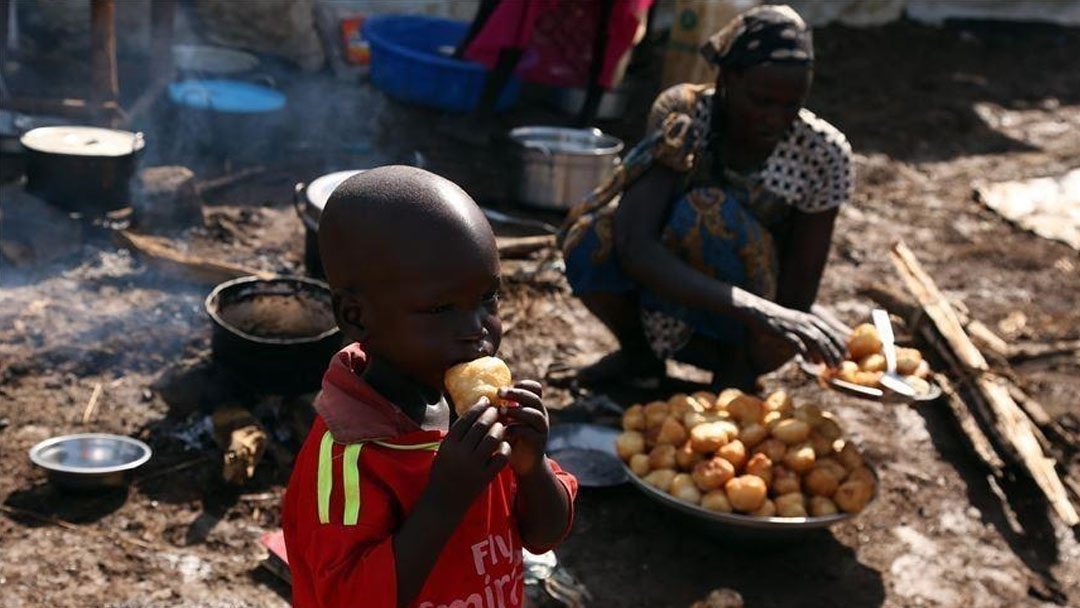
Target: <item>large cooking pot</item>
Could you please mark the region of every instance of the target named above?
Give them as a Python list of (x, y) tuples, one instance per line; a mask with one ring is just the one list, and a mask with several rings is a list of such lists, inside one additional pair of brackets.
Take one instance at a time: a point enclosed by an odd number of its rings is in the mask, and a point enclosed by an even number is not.
[(343, 170), (321, 176), (306, 185), (302, 182), (295, 184), (293, 197), (296, 210), (305, 227), (305, 265), (309, 275), (320, 278), (325, 276), (319, 255), (317, 236), (319, 219), (328, 199), (338, 185), (348, 178), (361, 172), (363, 170)]
[(145, 145), (142, 134), (112, 129), (82, 126), (49, 126), (30, 130), (19, 139), (26, 152), (27, 190), (66, 210), (95, 214), (130, 206), (130, 180), (136, 171), (137, 157)]
[(273, 87), (271, 81), (256, 83), (245, 80), (220, 78), (200, 79), (193, 78), (171, 83), (166, 90), (174, 111), (169, 140), (179, 154), (245, 163), (265, 162), (266, 156), (282, 144), (281, 137), (287, 99), (285, 95)]
[(597, 129), (583, 129), (532, 126), (513, 129), (509, 135), (514, 154), (515, 170), (511, 196), (523, 204), (548, 209), (565, 210), (579, 202), (612, 175), (619, 162), (619, 155), (624, 146), (622, 141)]
[(268, 279), (256, 277), (244, 277), (219, 284), (205, 299), (205, 309), (213, 322), (212, 349), (214, 360), (260, 392), (297, 394), (317, 390), (330, 359), (342, 347), (342, 335), (335, 322), (329, 286), (324, 282), (303, 277), (279, 277)]

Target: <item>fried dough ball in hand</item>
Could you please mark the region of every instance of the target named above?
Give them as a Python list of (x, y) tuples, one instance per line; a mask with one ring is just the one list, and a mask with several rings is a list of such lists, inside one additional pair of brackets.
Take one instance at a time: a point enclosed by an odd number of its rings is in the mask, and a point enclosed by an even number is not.
[(821, 496), (812, 496), (809, 501), (809, 511), (812, 516), (816, 517), (820, 517), (837, 514), (838, 510), (836, 505), (831, 499)]
[(632, 472), (639, 477), (643, 477), (648, 474), (651, 469), (650, 460), (649, 456), (640, 452), (630, 457), (628, 465)]
[(810, 427), (807, 423), (797, 419), (793, 418), (779, 421), (773, 428), (771, 433), (773, 437), (788, 445), (798, 444), (805, 441), (809, 435), (810, 431)]
[(813, 448), (808, 444), (804, 443), (789, 447), (782, 460), (786, 467), (797, 473), (804, 473), (808, 471), (812, 468), (816, 458)]
[(857, 375), (860, 371), (858, 364), (852, 361), (845, 360), (841, 362), (840, 366), (835, 373), (835, 377), (840, 380), (851, 383), (856, 383)]
[(864, 509), (873, 496), (873, 487), (861, 481), (846, 481), (838, 487), (835, 493), (832, 497), (833, 502), (842, 510), (849, 513), (857, 513)]
[(837, 456), (838, 461), (844, 466), (846, 470), (851, 471), (860, 467), (864, 466), (865, 462), (862, 455), (852, 442), (846, 442)]
[(687, 440), (676, 451), (675, 456), (677, 468), (682, 471), (689, 471), (699, 462), (704, 458), (701, 453), (694, 451), (689, 440)]
[(857, 361), (871, 354), (880, 352), (882, 347), (882, 342), (875, 327), (871, 324), (865, 323), (855, 327), (848, 341), (848, 349), (852, 359)]
[(781, 465), (774, 465), (773, 470), (773, 480), (771, 488), (775, 495), (780, 495), (797, 492), (801, 492), (801, 484), (798, 474)]
[(884, 372), (887, 366), (885, 357), (881, 354), (877, 353), (873, 353), (864, 357), (858, 361), (858, 364), (860, 371), (867, 372)]
[(757, 453), (752, 456), (748, 461), (745, 468), (745, 473), (749, 475), (755, 475), (761, 478), (765, 482), (767, 486), (772, 483), (773, 475), (773, 463), (765, 454)]
[(727, 482), (735, 477), (735, 467), (727, 460), (719, 457), (715, 457), (710, 460), (697, 463), (693, 468), (692, 477), (698, 488), (707, 492), (715, 489), (724, 487)]
[(680, 422), (674, 417), (670, 416), (663, 421), (656, 439), (656, 444), (682, 445), (686, 440), (688, 435), (686, 430)]
[(617, 454), (622, 460), (627, 461), (634, 455), (643, 453), (645, 450), (645, 439), (643, 434), (637, 431), (625, 431), (616, 437), (616, 450)]
[(752, 450), (755, 454), (760, 453), (766, 456), (775, 463), (780, 461), (783, 457), (787, 450), (787, 445), (775, 438), (770, 438), (762, 442)]
[(760, 424), (753, 423), (745, 426), (738, 432), (738, 438), (746, 447), (751, 448), (755, 446), (767, 438), (769, 434), (769, 430)]
[(740, 440), (735, 439), (720, 447), (716, 453), (717, 456), (727, 460), (737, 469), (741, 468), (747, 459), (747, 451), (745, 446)]
[(690, 441), (694, 450), (704, 453), (709, 453), (714, 452), (727, 443), (729, 439), (728, 430), (729, 424), (718, 421), (716, 422), (706, 423), (697, 425), (690, 430)]
[(670, 414), (670, 407), (666, 402), (660, 401), (655, 401), (644, 406), (644, 411), (646, 428), (655, 428), (660, 426), (667, 419)]
[(821, 496), (830, 497), (835, 493), (840, 483), (840, 481), (828, 467), (814, 468), (807, 473), (803, 480), (803, 486), (809, 494)]
[(752, 475), (745, 475), (729, 480), (725, 485), (725, 491), (729, 501), (734, 509), (743, 512), (753, 512), (763, 505), (767, 497), (767, 488), (765, 482), (759, 477)]
[(727, 405), (727, 410), (733, 418), (744, 424), (760, 423), (763, 419), (765, 412), (764, 403), (759, 399), (751, 395), (741, 394), (734, 399)]
[(711, 511), (728, 513), (732, 512), (733, 508), (727, 496), (726, 492), (722, 489), (717, 489), (707, 493), (702, 497), (701, 506), (706, 509)]
[(500, 358), (488, 356), (453, 366), (445, 372), (444, 383), (459, 416), (478, 402), (481, 397), (487, 397), (492, 404), (498, 404), (503, 401), (498, 398), (498, 389), (511, 386), (512, 378), (510, 370)]
[(790, 493), (777, 496), (773, 501), (776, 508), (776, 514), (780, 517), (788, 517), (792, 518), (801, 517), (807, 517), (805, 498), (802, 493)]
[(676, 456), (676, 449), (673, 445), (667, 444), (661, 444), (654, 447), (649, 454), (649, 461), (651, 469), (675, 469), (677, 465)]
[(773, 517), (777, 515), (777, 510), (774, 501), (766, 498), (766, 499), (759, 508), (749, 513), (751, 515), (757, 517)]
[(694, 504), (699, 504), (701, 500), (702, 496), (691, 476), (685, 473), (679, 473), (673, 479), (669, 491), (671, 495), (680, 500)]
[(646, 427), (643, 405), (638, 404), (633, 405), (624, 412), (622, 418), (622, 426), (625, 431), (644, 431)]
[(668, 492), (677, 473), (674, 469), (661, 469), (652, 471), (642, 478), (644, 482), (664, 492)]
[(914, 375), (919, 366), (924, 361), (920, 351), (914, 348), (900, 347), (896, 349), (897, 363), (897, 373), (904, 375)]
[(782, 414), (790, 414), (792, 410), (792, 400), (789, 394), (783, 390), (777, 390), (767, 396), (764, 403), (766, 412), (778, 412)]

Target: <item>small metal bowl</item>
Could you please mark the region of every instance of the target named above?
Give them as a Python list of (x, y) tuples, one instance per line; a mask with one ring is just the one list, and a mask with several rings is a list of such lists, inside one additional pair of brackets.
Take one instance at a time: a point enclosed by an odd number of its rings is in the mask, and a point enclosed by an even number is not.
[(147, 462), (152, 454), (151, 448), (141, 441), (125, 436), (97, 433), (86, 433), (54, 437), (43, 441), (30, 448), (29, 457), (33, 463), (47, 471), (50, 481), (66, 488), (78, 490), (125, 487), (130, 479), (130, 473)]
[[(772, 517), (759, 517), (734, 513), (715, 512), (681, 500), (648, 484), (638, 477), (623, 463), (627, 479), (645, 495), (673, 511), (680, 513), (695, 527), (705, 532), (735, 540), (788, 541), (813, 537), (833, 525), (852, 518), (857, 514), (841, 512), (830, 516), (794, 518)], [(867, 506), (877, 499), (877, 485), (875, 492)], [(877, 480), (877, 472), (871, 467), (871, 471)]]

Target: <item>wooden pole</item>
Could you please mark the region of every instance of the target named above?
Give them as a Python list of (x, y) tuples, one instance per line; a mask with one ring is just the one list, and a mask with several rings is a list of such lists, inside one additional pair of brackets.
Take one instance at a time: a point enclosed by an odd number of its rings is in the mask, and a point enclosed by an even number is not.
[(1060, 518), (1070, 527), (1080, 524), (1080, 516), (1070, 502), (1064, 486), (1055, 469), (1055, 461), (1046, 456), (1040, 444), (1041, 434), (1033, 422), (1013, 398), (1004, 380), (990, 372), (986, 360), (964, 330), (956, 311), (944, 297), (930, 276), (925, 272), (912, 252), (902, 241), (892, 248), (892, 258), (897, 270), (944, 341), (936, 342), (943, 357), (951, 362), (960, 380), (969, 388), (974, 400), (979, 402), (972, 410), (982, 421), (1012, 461), (1020, 465), (1034, 480)]
[[(91, 105), (96, 108), (108, 102), (116, 103), (119, 96), (116, 51), (115, 22), (115, 8), (113, 0), (91, 0)], [(96, 122), (110, 127), (114, 124), (115, 117), (103, 112), (97, 111)]]

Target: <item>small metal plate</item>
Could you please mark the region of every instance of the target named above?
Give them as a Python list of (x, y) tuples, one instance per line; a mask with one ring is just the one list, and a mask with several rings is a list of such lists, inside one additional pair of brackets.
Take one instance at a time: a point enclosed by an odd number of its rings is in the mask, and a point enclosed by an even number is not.
[(613, 428), (594, 424), (580, 423), (568, 423), (552, 426), (549, 435), (547, 452), (561, 467), (574, 475), (582, 487), (606, 487), (626, 483), (627, 472), (623, 464), (614, 451), (615, 440), (620, 431)]
[(824, 378), (822, 375), (826, 368), (823, 364), (816, 364), (807, 361), (800, 356), (796, 356), (796, 363), (802, 371), (808, 375), (817, 379), (828, 387), (843, 393), (873, 401), (898, 403), (929, 402), (938, 399), (942, 393), (940, 387), (928, 380), (930, 390), (924, 394), (917, 394), (910, 398), (891, 391), (884, 391), (879, 388), (860, 385), (835, 378)]

